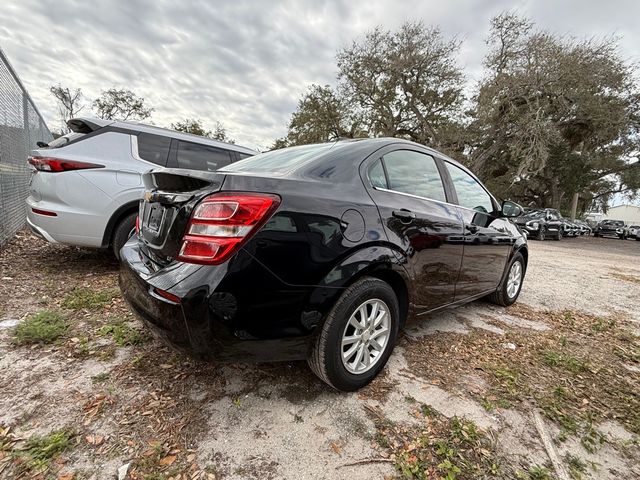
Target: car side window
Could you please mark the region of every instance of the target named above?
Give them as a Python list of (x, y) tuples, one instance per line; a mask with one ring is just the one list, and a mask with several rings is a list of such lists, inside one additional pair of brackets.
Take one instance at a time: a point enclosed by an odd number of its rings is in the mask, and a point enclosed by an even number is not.
[(387, 173), (388, 189), (399, 192), (436, 200), (446, 202), (446, 197), (443, 183), (434, 158), (429, 155), (409, 150), (397, 150), (383, 156), (384, 167)]
[(139, 157), (143, 159), (161, 166), (166, 166), (168, 156), (171, 142), (171, 138), (163, 136), (146, 133), (140, 133), (137, 137), (138, 153)]
[(189, 142), (179, 141), (177, 151), (177, 161), (179, 168), (208, 171), (214, 171), (230, 164), (232, 162), (230, 151), (214, 147)]
[(369, 171), (369, 178), (372, 186), (380, 188), (387, 188), (387, 184), (383, 166), (381, 160), (377, 160), (374, 164)]
[(490, 196), (484, 188), (468, 173), (462, 169), (448, 162), (444, 162), (450, 175), (457, 194), (459, 205), (483, 213), (490, 213), (494, 211), (494, 206)]

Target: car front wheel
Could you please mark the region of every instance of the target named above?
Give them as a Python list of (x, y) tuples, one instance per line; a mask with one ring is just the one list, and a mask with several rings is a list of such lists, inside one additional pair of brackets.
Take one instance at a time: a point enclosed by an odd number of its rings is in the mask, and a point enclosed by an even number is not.
[(521, 290), (525, 272), (525, 266), (524, 259), (521, 253), (516, 253), (512, 259), (506, 271), (505, 276), (496, 291), (488, 297), (489, 301), (498, 305), (505, 306), (512, 305), (517, 299)]
[(545, 229), (541, 226), (538, 233), (538, 238), (540, 241), (544, 241), (545, 239)]
[(400, 323), (398, 300), (392, 288), (386, 282), (366, 276), (347, 288), (330, 311), (316, 340), (308, 359), (308, 363), (313, 372), (322, 380), (337, 390), (346, 391), (354, 391), (368, 384), (384, 367), (394, 347)]

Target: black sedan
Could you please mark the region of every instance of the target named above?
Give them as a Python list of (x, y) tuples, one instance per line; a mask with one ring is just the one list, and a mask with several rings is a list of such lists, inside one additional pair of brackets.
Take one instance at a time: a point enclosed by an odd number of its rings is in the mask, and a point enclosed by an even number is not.
[(521, 214), (519, 205), (505, 201), (501, 206), (468, 169), (432, 149), (400, 139), (365, 139), (296, 147), (268, 152), (234, 163), (214, 173), (166, 168), (144, 175), (146, 193), (140, 207), (137, 231), (122, 249), (121, 290), (132, 308), (157, 335), (183, 350), (202, 358), (243, 361), (250, 359), (266, 361), (307, 359), (312, 370), (324, 381), (339, 390), (356, 390), (371, 381), (383, 367), (410, 312), (417, 316), (484, 297), (500, 305), (511, 305), (518, 297), (527, 267), (528, 253), (526, 238), (506, 217)]

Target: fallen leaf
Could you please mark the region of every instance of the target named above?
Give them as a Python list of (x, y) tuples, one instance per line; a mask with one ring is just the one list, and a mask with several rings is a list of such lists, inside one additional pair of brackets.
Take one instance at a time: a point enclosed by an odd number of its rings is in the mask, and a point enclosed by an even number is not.
[(336, 454), (341, 455), (342, 449), (337, 443), (333, 442), (330, 445), (331, 448)]
[(174, 455), (170, 455), (166, 456), (159, 461), (159, 465), (166, 466), (172, 465), (175, 461), (176, 460), (176, 456)]

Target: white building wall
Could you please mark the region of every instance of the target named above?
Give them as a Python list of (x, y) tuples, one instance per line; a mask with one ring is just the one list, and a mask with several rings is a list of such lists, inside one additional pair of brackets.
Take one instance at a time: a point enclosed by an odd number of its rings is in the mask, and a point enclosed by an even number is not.
[(621, 205), (619, 206), (611, 207), (608, 211), (603, 218), (606, 219), (621, 220), (628, 224), (640, 225), (640, 206), (628, 205)]

